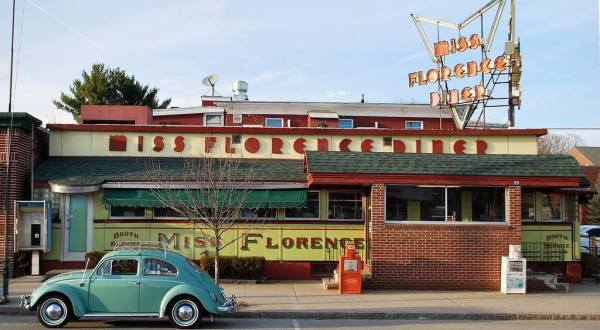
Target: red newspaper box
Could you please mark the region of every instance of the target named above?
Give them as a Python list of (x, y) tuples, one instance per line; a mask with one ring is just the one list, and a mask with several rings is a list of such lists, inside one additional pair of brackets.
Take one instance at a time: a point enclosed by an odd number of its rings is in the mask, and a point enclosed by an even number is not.
[(342, 294), (360, 294), (362, 286), (362, 263), (361, 259), (356, 252), (356, 248), (354, 244), (347, 244), (346, 247), (345, 255), (340, 257), (338, 267), (338, 275), (339, 279), (338, 292)]

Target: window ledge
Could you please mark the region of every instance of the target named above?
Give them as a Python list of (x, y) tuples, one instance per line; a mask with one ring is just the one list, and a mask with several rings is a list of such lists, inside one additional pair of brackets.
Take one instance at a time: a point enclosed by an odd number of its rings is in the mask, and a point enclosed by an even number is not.
[(500, 222), (491, 222), (477, 221), (459, 222), (461, 221), (455, 222), (433, 221), (385, 221), (384, 224), (404, 224), (417, 225), (421, 224), (426, 225), (446, 225), (467, 226), (474, 225), (497, 226), (509, 226), (509, 223), (504, 221)]

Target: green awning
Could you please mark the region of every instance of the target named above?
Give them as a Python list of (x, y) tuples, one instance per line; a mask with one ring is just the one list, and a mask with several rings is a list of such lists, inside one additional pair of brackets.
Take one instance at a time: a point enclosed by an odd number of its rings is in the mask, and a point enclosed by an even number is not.
[[(191, 200), (193, 195), (185, 191), (153, 191), (149, 189), (104, 189), (103, 194), (103, 199), (105, 204), (112, 206), (151, 207), (164, 207), (158, 196), (159, 193), (162, 199), (182, 201)], [(290, 189), (288, 190), (252, 190), (233, 192), (230, 199), (235, 200), (244, 200), (243, 206), (246, 208), (292, 208), (305, 207), (307, 199), (307, 190), (303, 189)], [(198, 196), (193, 199), (197, 200), (209, 199), (200, 192), (198, 192)], [(224, 193), (219, 198), (226, 204), (226, 197), (229, 193)], [(234, 202), (230, 204), (238, 204)]]

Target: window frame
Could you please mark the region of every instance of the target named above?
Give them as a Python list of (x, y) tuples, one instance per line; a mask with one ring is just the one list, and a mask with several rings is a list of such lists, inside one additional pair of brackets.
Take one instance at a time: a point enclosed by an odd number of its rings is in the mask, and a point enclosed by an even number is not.
[[(507, 218), (508, 212), (508, 191), (507, 187), (483, 187), (486, 188), (504, 188), (504, 197), (505, 201), (504, 214), (504, 220), (500, 221), (448, 221), (448, 188), (456, 188), (456, 186), (445, 185), (439, 186), (437, 185), (427, 186), (427, 188), (445, 188), (445, 221), (425, 220), (387, 220), (387, 186), (404, 186), (411, 187), (415, 186), (418, 187), (418, 185), (388, 184), (385, 184), (383, 194), (383, 209), (384, 223), (389, 224), (428, 224), (451, 225), (508, 225), (509, 223)], [(474, 186), (461, 186), (458, 188), (482, 188)]]
[[(406, 120), (404, 129), (409, 130), (422, 130), (424, 128), (424, 124), (423, 121), (411, 120)], [(410, 123), (418, 123), (420, 124), (420, 128), (409, 128), (408, 125)]]
[[(353, 129), (354, 127), (354, 119), (352, 118), (339, 118), (338, 121), (338, 128), (343, 129)], [(351, 127), (340, 127), (341, 120), (342, 121), (350, 121), (351, 123)]]
[[(265, 120), (264, 125), (265, 127), (274, 128), (283, 128), (284, 126), (284, 119), (281, 117), (266, 117)], [(274, 121), (275, 120), (280, 121), (281, 125), (282, 126), (272, 126), (268, 125), (269, 120), (270, 121)]]
[[(545, 191), (540, 191), (541, 195), (541, 204), (539, 205), (540, 209), (540, 218), (538, 222), (543, 223), (557, 223), (568, 222), (564, 220), (563, 221), (564, 213), (564, 207), (563, 194), (559, 192)], [(558, 194), (559, 196), (559, 219), (544, 219), (544, 194)]]
[[(93, 272), (94, 276), (124, 276), (139, 277), (141, 273), (140, 270), (140, 262), (139, 258), (132, 256), (128, 256), (122, 257), (116, 256), (114, 257), (106, 260), (99, 264), (99, 265)], [(113, 262), (117, 260), (131, 260), (136, 262), (136, 273), (134, 274), (113, 274), (112, 271), (113, 267)], [(110, 274), (106, 274), (104, 273), (100, 274), (99, 272), (103, 267), (106, 263), (110, 263)]]
[[(327, 191), (327, 221), (338, 221), (360, 222), (364, 222), (365, 220), (365, 209), (364, 200), (365, 194), (363, 191), (359, 190), (329, 190), (331, 191)], [(340, 219), (330, 218), (329, 213), (330, 208), (331, 196), (332, 193), (359, 193), (360, 195), (361, 212), (362, 218), (360, 219)]]
[[(113, 216), (112, 213), (113, 206), (110, 206), (108, 211), (109, 219), (113, 219), (117, 220), (122, 219), (142, 219), (140, 220), (146, 219), (146, 208), (144, 207), (138, 207), (141, 208), (144, 210), (144, 215), (142, 216)], [(139, 208), (137, 207), (132, 207), (135, 208)]]
[(309, 190), (308, 193), (317, 193), (318, 195), (317, 201), (318, 203), (318, 214), (316, 218), (305, 218), (291, 217), (287, 217), (285, 213), (285, 207), (284, 210), (284, 220), (301, 220), (312, 221), (321, 220), (321, 191), (319, 190)]
[[(235, 124), (242, 124), (243, 122), (243, 114), (232, 114), (232, 123)], [(236, 120), (237, 119), (239, 120)]]
[(533, 219), (525, 219), (522, 217), (523, 209), (523, 199), (524, 191), (522, 188), (521, 193), (521, 222), (527, 224), (532, 224), (538, 222), (537, 217), (536, 215), (538, 206), (537, 199), (537, 191), (535, 190), (526, 191), (526, 193), (530, 193), (533, 194), (533, 211), (534, 209)]
[[(203, 118), (203, 120), (204, 126), (209, 127), (220, 127), (224, 126), (223, 115), (223, 113), (218, 113), (212, 112), (210, 113), (204, 113)], [(208, 116), (218, 116), (220, 119), (220, 123), (219, 125), (213, 124), (208, 124), (207, 119)]]

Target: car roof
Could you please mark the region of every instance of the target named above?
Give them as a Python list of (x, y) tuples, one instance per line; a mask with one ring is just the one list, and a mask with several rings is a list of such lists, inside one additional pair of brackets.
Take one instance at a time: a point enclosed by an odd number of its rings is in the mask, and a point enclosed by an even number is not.
[(113, 251), (107, 253), (104, 257), (112, 257), (135, 256), (146, 256), (157, 257), (169, 260), (182, 262), (186, 260), (187, 258), (180, 254), (176, 252), (170, 250), (166, 250), (147, 248), (137, 249), (136, 247), (131, 249), (121, 249)]

